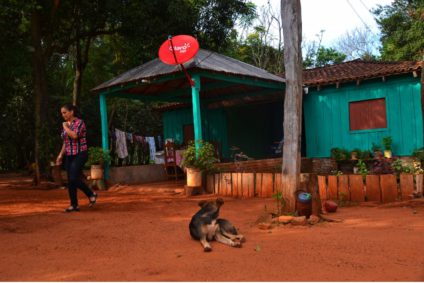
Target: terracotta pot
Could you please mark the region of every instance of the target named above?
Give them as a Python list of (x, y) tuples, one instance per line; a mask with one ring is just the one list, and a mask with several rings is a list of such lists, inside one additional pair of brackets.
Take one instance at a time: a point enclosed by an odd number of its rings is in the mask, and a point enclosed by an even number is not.
[(187, 168), (187, 186), (192, 187), (200, 187), (202, 184), (202, 171), (198, 170), (200, 169), (192, 168)]
[(91, 173), (90, 171), (91, 179), (94, 180), (98, 180), (103, 179), (103, 167), (100, 165), (91, 165)]

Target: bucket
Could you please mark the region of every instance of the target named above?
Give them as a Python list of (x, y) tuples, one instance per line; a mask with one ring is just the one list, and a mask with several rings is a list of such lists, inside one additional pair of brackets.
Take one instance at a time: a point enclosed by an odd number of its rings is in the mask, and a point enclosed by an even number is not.
[(103, 169), (101, 165), (91, 165), (91, 169), (90, 173), (92, 181), (93, 180), (98, 180), (103, 179)]
[(296, 209), (298, 213), (299, 216), (304, 216), (308, 219), (312, 213), (312, 199), (311, 194), (303, 191), (297, 191), (296, 194)]
[(200, 187), (202, 184), (202, 173), (200, 170), (193, 168), (187, 168), (187, 186), (190, 187)]

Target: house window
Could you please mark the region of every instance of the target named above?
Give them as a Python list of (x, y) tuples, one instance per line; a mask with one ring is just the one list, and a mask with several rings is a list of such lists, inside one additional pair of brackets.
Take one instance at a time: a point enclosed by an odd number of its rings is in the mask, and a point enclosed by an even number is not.
[(360, 101), (352, 102), (349, 103), (349, 110), (350, 130), (361, 130), (383, 128), (387, 128), (386, 110), (386, 106), (385, 97), (380, 99), (376, 99)]

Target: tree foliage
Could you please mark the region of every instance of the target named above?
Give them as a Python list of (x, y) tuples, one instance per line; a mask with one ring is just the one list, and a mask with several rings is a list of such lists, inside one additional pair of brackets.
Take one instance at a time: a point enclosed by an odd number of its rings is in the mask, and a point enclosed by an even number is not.
[(394, 0), (391, 5), (383, 6), (379, 5), (373, 12), (376, 16), (376, 19), (381, 31), (381, 40), (382, 44), (381, 55), (382, 59), (387, 60), (424, 60), (424, 1), (420, 0)]

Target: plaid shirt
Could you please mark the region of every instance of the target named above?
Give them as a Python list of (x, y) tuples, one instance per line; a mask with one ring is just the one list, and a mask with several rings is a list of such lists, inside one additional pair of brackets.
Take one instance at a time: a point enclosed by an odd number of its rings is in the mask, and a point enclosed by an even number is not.
[(62, 134), (61, 134), (63, 141), (64, 139), (65, 147), (65, 153), (67, 156), (71, 155), (75, 155), (83, 151), (87, 151), (86, 134), (86, 127), (84, 121), (78, 118), (76, 118), (71, 122), (70, 129), (77, 134), (78, 138), (74, 139), (70, 138), (64, 129), (62, 129)]

